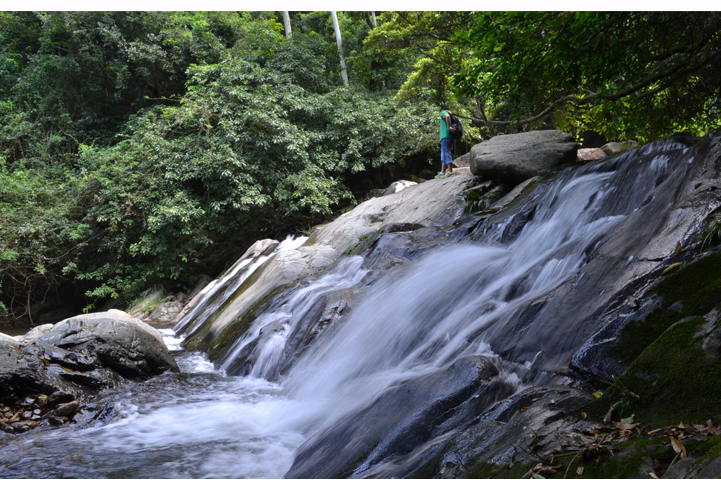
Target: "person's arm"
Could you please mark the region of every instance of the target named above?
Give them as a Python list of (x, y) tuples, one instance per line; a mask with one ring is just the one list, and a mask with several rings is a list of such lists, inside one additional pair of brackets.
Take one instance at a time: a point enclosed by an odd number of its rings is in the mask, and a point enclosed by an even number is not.
[(445, 116), (444, 115), (444, 120), (445, 120), (448, 127), (451, 132), (455, 132), (455, 127), (452, 127), (450, 121), (450, 116), (447, 112)]

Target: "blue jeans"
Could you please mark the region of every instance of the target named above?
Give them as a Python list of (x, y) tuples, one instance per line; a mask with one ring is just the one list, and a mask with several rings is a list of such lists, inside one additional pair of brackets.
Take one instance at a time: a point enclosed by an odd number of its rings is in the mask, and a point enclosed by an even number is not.
[(442, 165), (444, 165), (452, 163), (451, 152), (450, 153), (451, 142), (454, 140), (450, 138), (442, 138), (441, 141), (441, 161)]

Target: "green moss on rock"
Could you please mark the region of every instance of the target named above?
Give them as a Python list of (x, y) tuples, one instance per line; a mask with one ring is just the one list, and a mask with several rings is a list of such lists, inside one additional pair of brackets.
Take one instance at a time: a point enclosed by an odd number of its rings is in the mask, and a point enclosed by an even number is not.
[[(643, 320), (629, 322), (622, 330), (617, 343), (610, 351), (610, 355), (620, 359), (629, 364), (635, 359), (668, 328), (683, 318), (705, 314), (721, 303), (721, 253), (716, 253), (689, 264), (659, 283), (653, 291), (663, 298), (662, 306), (656, 309)], [(671, 308), (676, 304), (681, 308)]]
[(217, 360), (236, 340), (248, 330), (256, 318), (258, 310), (276, 296), (292, 286), (293, 285), (281, 285), (274, 289), (267, 295), (247, 309), (243, 314), (229, 324), (212, 342), (208, 352), (209, 359), (213, 361)]

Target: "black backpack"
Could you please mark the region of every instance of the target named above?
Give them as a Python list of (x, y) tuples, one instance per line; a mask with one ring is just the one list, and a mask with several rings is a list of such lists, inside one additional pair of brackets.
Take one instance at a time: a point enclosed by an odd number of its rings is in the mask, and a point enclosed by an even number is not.
[(463, 135), (463, 128), (461, 123), (457, 116), (449, 111), (451, 128), (452, 126), (456, 130), (451, 132), (455, 140), (460, 140)]

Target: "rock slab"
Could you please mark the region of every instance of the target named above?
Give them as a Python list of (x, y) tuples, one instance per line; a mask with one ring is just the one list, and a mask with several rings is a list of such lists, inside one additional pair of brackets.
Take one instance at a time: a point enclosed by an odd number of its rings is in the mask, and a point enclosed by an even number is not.
[[(64, 320), (34, 339), (32, 343), (0, 341), (0, 403), (18, 402), (29, 395), (43, 394), (50, 395), (48, 402), (52, 405), (56, 400), (52, 392), (73, 392), (74, 396), (87, 394), (98, 389), (118, 384), (122, 379), (143, 380), (166, 371), (180, 371), (157, 330), (134, 318), (127, 318), (105, 312), (77, 316)], [(58, 403), (72, 401), (71, 397), (57, 399)]]
[(556, 130), (544, 130), (497, 136), (488, 141), (474, 146), (471, 150), (470, 168), (473, 175), (491, 178), (497, 178), (510, 183), (519, 183), (530, 178), (545, 174), (559, 165), (575, 161), (577, 157), (578, 146), (572, 135)]

